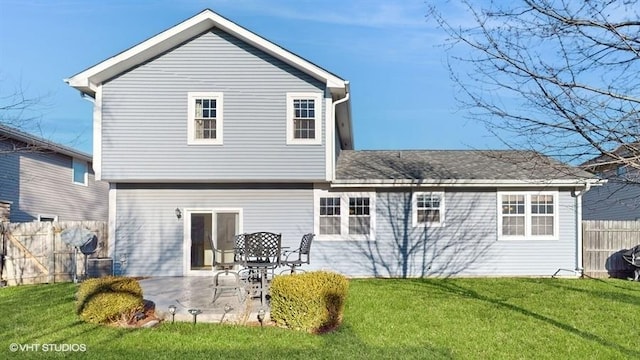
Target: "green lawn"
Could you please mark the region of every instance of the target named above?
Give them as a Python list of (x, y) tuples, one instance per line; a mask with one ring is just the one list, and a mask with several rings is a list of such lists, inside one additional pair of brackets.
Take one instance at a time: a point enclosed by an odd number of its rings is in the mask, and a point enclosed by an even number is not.
[[(91, 359), (192, 359), (409, 359), (636, 359), (640, 358), (640, 283), (620, 280), (504, 279), (391, 279), (351, 280), (344, 322), (338, 331), (323, 335), (313, 335), (269, 327), (257, 328), (210, 324), (166, 323), (154, 329), (116, 329), (82, 323), (75, 315), (73, 299), (75, 286), (71, 284), (25, 286), (0, 289), (0, 359), (78, 356)], [(44, 344), (83, 344), (85, 352), (67, 352), (43, 351)], [(24, 344), (40, 344), (38, 351), (10, 351), (10, 343)]]

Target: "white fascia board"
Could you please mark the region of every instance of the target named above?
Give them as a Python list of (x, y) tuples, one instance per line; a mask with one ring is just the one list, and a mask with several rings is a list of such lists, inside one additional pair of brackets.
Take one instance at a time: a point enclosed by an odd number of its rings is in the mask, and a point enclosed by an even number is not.
[(71, 86), (83, 92), (93, 96), (92, 85), (101, 83), (188, 40), (193, 37), (214, 27), (218, 28), (293, 66), (326, 83), (327, 87), (333, 89), (344, 89), (346, 85), (345, 81), (296, 55), (276, 45), (254, 33), (207, 9), (191, 18), (140, 43), (127, 50), (108, 59), (65, 80)]
[(405, 187), (409, 186), (416, 187), (427, 187), (431, 188), (444, 187), (491, 187), (500, 186), (515, 187), (548, 186), (585, 186), (588, 184), (591, 186), (599, 186), (606, 183), (599, 179), (551, 179), (509, 180), (436, 180), (431, 179), (413, 180), (397, 179), (399, 180), (335, 180), (329, 185), (333, 188), (358, 187), (368, 187), (372, 186), (379, 187)]
[(81, 91), (85, 92), (83, 89), (91, 88), (92, 84), (100, 84), (108, 79), (133, 67), (157, 55), (174, 47), (196, 35), (205, 31), (214, 25), (206, 11), (205, 11), (181, 23), (106, 60), (83, 71), (65, 80), (71, 86)]

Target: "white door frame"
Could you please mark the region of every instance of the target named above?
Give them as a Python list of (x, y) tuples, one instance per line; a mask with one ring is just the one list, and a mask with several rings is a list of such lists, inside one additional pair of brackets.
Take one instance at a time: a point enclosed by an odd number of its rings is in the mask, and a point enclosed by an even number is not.
[(216, 214), (221, 213), (238, 213), (238, 234), (243, 233), (243, 208), (184, 208), (183, 213), (183, 276), (211, 276), (212, 272), (211, 270), (191, 270), (191, 214), (198, 213), (212, 214), (212, 237), (217, 233)]

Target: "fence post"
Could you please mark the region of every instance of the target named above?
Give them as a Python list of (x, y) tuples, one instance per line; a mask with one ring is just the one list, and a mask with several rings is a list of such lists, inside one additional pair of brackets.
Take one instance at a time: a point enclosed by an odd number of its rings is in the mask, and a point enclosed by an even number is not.
[(53, 223), (48, 223), (47, 236), (47, 242), (49, 250), (47, 253), (47, 267), (49, 270), (47, 283), (55, 283), (55, 233)]

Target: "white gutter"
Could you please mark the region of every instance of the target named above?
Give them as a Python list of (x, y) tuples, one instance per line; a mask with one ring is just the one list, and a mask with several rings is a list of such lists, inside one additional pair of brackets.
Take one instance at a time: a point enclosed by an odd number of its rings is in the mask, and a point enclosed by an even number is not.
[(349, 82), (350, 81), (345, 81), (345, 96), (342, 98), (338, 100), (333, 103), (333, 107), (334, 121), (335, 119), (335, 112), (337, 105), (338, 105), (347, 101), (350, 99)]
[(503, 186), (514, 187), (549, 186), (570, 186), (585, 185), (589, 188), (593, 185), (602, 185), (604, 182), (598, 179), (583, 181), (585, 180), (575, 180), (557, 179), (553, 180), (545, 179), (514, 180), (506, 179), (499, 179), (495, 180), (489, 179), (475, 179), (471, 180), (457, 179), (420, 179), (416, 180), (402, 179), (383, 179), (379, 180), (375, 179), (363, 180), (358, 179), (354, 180), (337, 180), (331, 183), (331, 187), (338, 188), (347, 187), (380, 187), (384, 188), (391, 187), (404, 187), (408, 186), (427, 187), (490, 187)]

